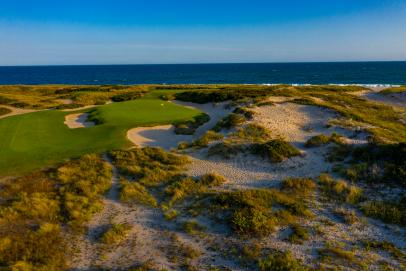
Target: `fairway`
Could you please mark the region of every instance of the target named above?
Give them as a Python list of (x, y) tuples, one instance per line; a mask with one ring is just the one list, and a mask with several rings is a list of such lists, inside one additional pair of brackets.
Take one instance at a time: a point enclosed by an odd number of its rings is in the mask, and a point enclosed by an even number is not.
[(0, 120), (0, 176), (4, 176), (24, 173), (31, 170), (47, 166), (91, 152), (102, 152), (118, 148), (124, 148), (130, 146), (130, 142), (126, 138), (126, 131), (137, 126), (146, 126), (158, 124), (169, 124), (191, 120), (202, 112), (181, 106), (150, 96), (140, 99), (126, 102), (107, 104), (85, 112), (92, 111), (92, 115), (104, 120), (102, 124), (87, 128), (69, 129), (64, 123), (64, 116), (73, 113), (56, 110), (49, 110), (10, 117)]

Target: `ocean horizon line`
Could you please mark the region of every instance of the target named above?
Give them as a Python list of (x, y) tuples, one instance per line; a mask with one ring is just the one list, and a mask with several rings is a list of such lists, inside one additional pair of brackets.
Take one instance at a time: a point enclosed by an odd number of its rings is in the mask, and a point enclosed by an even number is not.
[(338, 63), (336, 64), (345, 63), (393, 63), (406, 62), (406, 60), (366, 60), (352, 61), (295, 61), (257, 62), (207, 62), (185, 63), (127, 63), (121, 64), (117, 63), (105, 64), (36, 64), (14, 65), (0, 65), (0, 68), (7, 67), (49, 67), (84, 66), (148, 66), (163, 65), (167, 66), (172, 65), (250, 65), (273, 64), (320, 64), (327, 63), (325, 64)]

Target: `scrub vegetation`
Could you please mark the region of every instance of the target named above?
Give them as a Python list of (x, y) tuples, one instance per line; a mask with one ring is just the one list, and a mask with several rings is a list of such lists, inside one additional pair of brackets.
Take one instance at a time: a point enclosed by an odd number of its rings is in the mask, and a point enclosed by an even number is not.
[[(235, 85), (61, 86), (0, 86), (0, 104), (27, 109), (53, 109), (8, 117), (0, 120), (0, 158), (0, 190), (0, 269), (11, 270), (296, 270), (405, 270), (406, 182), (406, 129), (403, 109), (368, 100), (357, 93), (366, 89), (355, 86), (276, 86)], [(135, 147), (126, 140), (126, 132), (132, 128), (174, 123), (176, 133), (190, 135), (211, 118), (197, 110), (177, 105), (173, 99), (199, 103), (222, 103), (231, 114), (213, 115), (219, 123), (199, 138), (182, 136), (195, 139), (180, 143), (177, 150), (166, 151), (157, 147)], [(95, 105), (75, 112), (88, 113), (94, 127), (69, 129), (62, 123), (68, 112), (59, 109)], [(290, 123), (301, 113), (311, 117), (313, 113), (329, 115), (321, 123), (310, 118), (307, 123)], [(275, 112), (288, 112), (283, 117), (271, 115)], [(277, 125), (292, 125), (278, 129)]]
[(19, 178), (2, 180), (1, 184), (0, 221), (0, 266), (11, 270), (61, 270), (65, 268), (70, 253), (67, 249), (68, 236), (73, 233), (83, 231), (85, 223), (97, 212), (102, 209), (101, 197), (110, 187), (112, 173), (110, 165), (96, 155), (86, 155), (79, 159), (70, 161), (54, 169), (36, 172)]

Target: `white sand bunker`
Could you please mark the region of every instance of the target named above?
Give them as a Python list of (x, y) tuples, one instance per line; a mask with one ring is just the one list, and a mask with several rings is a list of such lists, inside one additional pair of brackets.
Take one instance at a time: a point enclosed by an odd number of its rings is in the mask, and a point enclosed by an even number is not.
[(127, 138), (138, 147), (160, 147), (169, 151), (172, 148), (177, 148), (179, 142), (186, 141), (191, 141), (200, 137), (208, 130), (212, 128), (219, 120), (229, 114), (233, 109), (225, 109), (225, 103), (213, 104), (210, 103), (206, 104), (198, 104), (176, 101), (175, 103), (179, 105), (191, 107), (207, 113), (210, 117), (210, 121), (197, 128), (193, 135), (179, 135), (174, 133), (175, 127), (172, 125), (166, 125), (150, 127), (137, 127), (132, 129), (127, 132)]
[(176, 148), (179, 142), (191, 140), (193, 136), (187, 135), (179, 135), (175, 134), (173, 125), (161, 125), (163, 126), (145, 127), (139, 127), (131, 129), (127, 133), (127, 138), (136, 145), (140, 147), (144, 147), (148, 146), (155, 147), (161, 147), (168, 150), (172, 148)]
[(72, 129), (89, 127), (96, 125), (94, 124), (96, 123), (87, 121), (88, 115), (90, 114), (86, 113), (79, 113), (75, 114), (66, 115), (64, 124), (65, 124), (70, 128)]

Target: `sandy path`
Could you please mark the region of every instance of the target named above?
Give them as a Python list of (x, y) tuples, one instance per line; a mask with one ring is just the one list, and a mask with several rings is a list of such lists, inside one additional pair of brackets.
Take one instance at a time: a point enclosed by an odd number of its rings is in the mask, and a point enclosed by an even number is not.
[(1, 119), (12, 116), (17, 115), (25, 114), (35, 112), (41, 111), (42, 110), (29, 109), (25, 109), (13, 107), (4, 105), (0, 105), (0, 107), (2, 107), (10, 109), (11, 111), (10, 113), (0, 116), (0, 120)]
[(193, 135), (178, 135), (174, 133), (174, 125), (166, 125), (150, 127), (138, 127), (131, 129), (127, 132), (127, 138), (137, 146), (143, 147), (148, 146), (162, 147), (167, 150), (174, 148), (182, 141), (191, 141), (202, 136), (206, 131), (210, 129), (222, 118), (231, 112), (233, 110), (224, 108), (224, 102), (216, 105), (212, 104), (197, 104), (177, 101), (176, 104), (184, 106), (192, 107), (204, 112), (210, 116), (210, 121), (199, 127)]
[(86, 121), (89, 115), (88, 113), (76, 113), (78, 114), (74, 114), (66, 115), (65, 118), (64, 124), (68, 126), (71, 129), (82, 128), (91, 127), (95, 125), (95, 123)]

